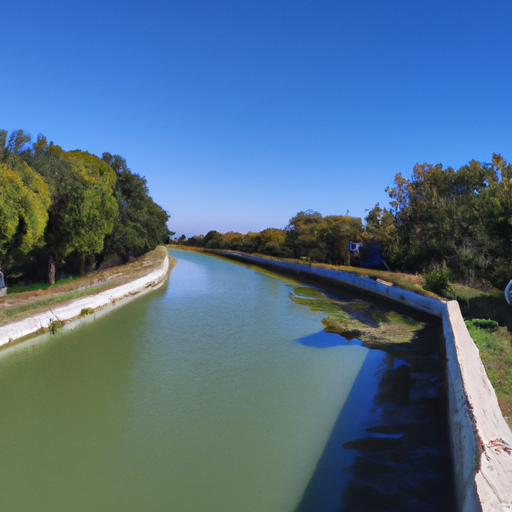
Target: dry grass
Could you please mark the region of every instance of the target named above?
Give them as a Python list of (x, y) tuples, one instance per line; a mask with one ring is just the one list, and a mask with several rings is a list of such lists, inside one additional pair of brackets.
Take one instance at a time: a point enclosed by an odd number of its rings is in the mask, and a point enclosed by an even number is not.
[(22, 292), (8, 295), (0, 300), (0, 326), (17, 321), (47, 310), (49, 305), (62, 304), (85, 295), (91, 295), (126, 283), (147, 275), (161, 264), (164, 257), (168, 257), (166, 247), (160, 246), (155, 249), (131, 262), (125, 264), (100, 271), (89, 273), (78, 279), (70, 280), (64, 283), (41, 290)]
[(379, 279), (400, 288), (418, 293), (418, 294), (430, 297), (437, 298), (437, 295), (423, 288), (425, 281), (423, 277), (419, 275), (407, 274), (396, 272), (368, 269), (341, 265), (337, 266), (324, 264), (319, 264), (313, 263), (310, 267), (317, 268), (323, 268), (347, 272), (358, 275), (362, 277), (368, 277), (374, 279)]

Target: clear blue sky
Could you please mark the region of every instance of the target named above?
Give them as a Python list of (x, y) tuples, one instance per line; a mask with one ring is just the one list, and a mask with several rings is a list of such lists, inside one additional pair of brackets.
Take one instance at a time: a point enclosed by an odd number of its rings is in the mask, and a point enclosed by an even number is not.
[(313, 209), (325, 214), (349, 214), (361, 217), (377, 202), (386, 206), (390, 200), (384, 191), (399, 171), (410, 177), (414, 164), (428, 162), (459, 167), (472, 159), (489, 162), (494, 151), (512, 160), (512, 1), (490, 0), (126, 0), (28, 0), (1, 5), (2, 46), (0, 92), (0, 127), (9, 131), (21, 128), (35, 136), (40, 132), (67, 150), (79, 148), (100, 155), (104, 150), (125, 157), (131, 169), (146, 177), (152, 197), (172, 215), (169, 227), (179, 235), (204, 234), (210, 230), (258, 231), (267, 227), (284, 227), (299, 210)]

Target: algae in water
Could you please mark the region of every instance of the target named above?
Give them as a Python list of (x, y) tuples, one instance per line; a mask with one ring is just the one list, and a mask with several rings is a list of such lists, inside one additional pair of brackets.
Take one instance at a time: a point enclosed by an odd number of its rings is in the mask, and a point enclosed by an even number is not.
[(330, 298), (318, 289), (303, 287), (296, 287), (290, 297), (294, 302), (308, 306), (313, 311), (323, 312), (327, 315), (322, 320), (326, 332), (340, 334), (348, 340), (356, 338), (363, 342), (366, 346), (377, 348), (384, 345), (400, 343), (409, 343), (416, 337), (416, 332), (424, 328), (425, 324), (399, 312), (387, 310), (372, 303), (361, 300), (341, 300)]

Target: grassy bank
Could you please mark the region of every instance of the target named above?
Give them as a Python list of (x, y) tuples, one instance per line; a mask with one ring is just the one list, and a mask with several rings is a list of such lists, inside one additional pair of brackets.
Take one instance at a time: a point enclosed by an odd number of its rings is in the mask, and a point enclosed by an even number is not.
[(496, 330), (492, 330), (476, 326), (469, 319), (466, 323), (471, 336), (475, 342), (480, 352), (480, 356), (486, 370), (488, 376), (496, 392), (500, 408), (510, 428), (512, 429), (512, 337), (510, 332), (505, 326), (498, 326)]
[(160, 246), (132, 262), (103, 270), (89, 273), (82, 277), (63, 280), (52, 286), (43, 284), (26, 287), (19, 287), (9, 291), (8, 295), (0, 299), (0, 326), (21, 320), (47, 310), (52, 306), (65, 303), (87, 295), (92, 295), (101, 291), (116, 287), (144, 276), (151, 272), (161, 264), (164, 257), (167, 257), (167, 248)]
[(86, 295), (90, 295), (111, 287), (107, 284), (97, 286), (85, 289), (72, 291), (73, 292), (59, 294), (58, 296), (50, 295), (31, 302), (23, 302), (0, 309), (0, 326), (5, 325), (12, 322), (17, 321), (43, 309), (47, 309), (50, 306), (62, 303), (82, 297)]

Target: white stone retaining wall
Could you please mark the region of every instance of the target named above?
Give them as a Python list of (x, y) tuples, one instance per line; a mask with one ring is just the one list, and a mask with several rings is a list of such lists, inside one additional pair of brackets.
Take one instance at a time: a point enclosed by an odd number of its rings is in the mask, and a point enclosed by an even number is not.
[(352, 273), (289, 263), (233, 252), (215, 251), (227, 257), (277, 270), (318, 277), (343, 286), (360, 290), (434, 315), (442, 319), (446, 351), (446, 371), (449, 413), (449, 422), (457, 499), (460, 512), (495, 511), (512, 511), (512, 434), (500, 410), (495, 392), (487, 376), (476, 346), (468, 332), (457, 301), (446, 302), (426, 297)]
[(157, 269), (144, 276), (126, 284), (77, 299), (65, 304), (55, 306), (44, 312), (23, 320), (0, 327), (0, 346), (36, 333), (43, 329), (48, 329), (54, 321), (68, 322), (72, 320), (90, 319), (82, 314), (83, 309), (96, 311), (103, 310), (124, 303), (162, 285), (169, 274), (170, 268), (170, 258), (168, 254)]

